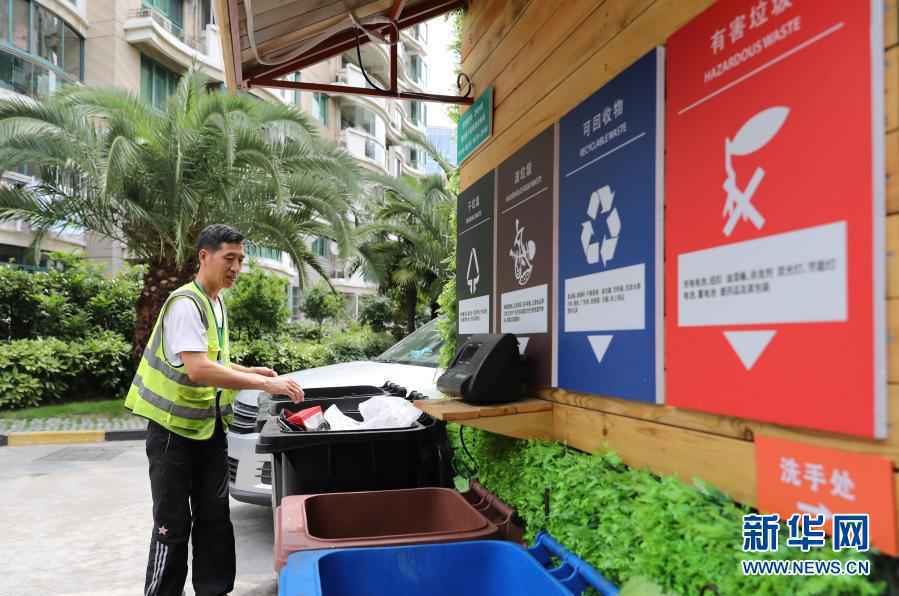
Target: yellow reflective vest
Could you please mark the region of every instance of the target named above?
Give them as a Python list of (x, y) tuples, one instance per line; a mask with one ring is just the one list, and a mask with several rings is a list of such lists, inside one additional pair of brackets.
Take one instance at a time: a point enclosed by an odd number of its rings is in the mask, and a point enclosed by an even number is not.
[[(221, 330), (217, 325), (212, 303), (197, 283), (191, 282), (174, 291), (166, 301), (161, 310), (125, 401), (125, 406), (135, 414), (153, 420), (172, 432), (191, 439), (202, 440), (210, 438), (214, 433), (216, 413), (216, 388), (201, 386), (190, 379), (183, 364), (175, 366), (168, 362), (164, 350), (164, 320), (167, 310), (174, 300), (190, 300), (194, 302), (207, 329), (209, 359), (230, 368), (227, 316), (224, 311)], [(232, 422), (235, 391), (222, 389), (219, 398), (219, 407), (225, 428)]]

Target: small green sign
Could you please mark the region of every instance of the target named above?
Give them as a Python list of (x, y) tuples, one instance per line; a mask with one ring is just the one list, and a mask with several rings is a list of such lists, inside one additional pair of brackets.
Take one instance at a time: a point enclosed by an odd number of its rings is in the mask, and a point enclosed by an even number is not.
[(463, 161), (492, 135), (493, 104), (493, 89), (491, 85), (481, 96), (476, 99), (468, 110), (460, 116), (457, 128), (457, 158), (459, 164)]

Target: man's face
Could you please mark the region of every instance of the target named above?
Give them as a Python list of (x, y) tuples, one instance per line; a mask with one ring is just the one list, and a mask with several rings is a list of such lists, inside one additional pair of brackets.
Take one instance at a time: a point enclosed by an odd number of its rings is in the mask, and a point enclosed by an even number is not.
[(204, 249), (200, 251), (199, 256), (201, 267), (205, 268), (208, 279), (214, 279), (221, 288), (229, 288), (233, 286), (240, 271), (245, 257), (242, 243), (222, 243), (215, 252)]

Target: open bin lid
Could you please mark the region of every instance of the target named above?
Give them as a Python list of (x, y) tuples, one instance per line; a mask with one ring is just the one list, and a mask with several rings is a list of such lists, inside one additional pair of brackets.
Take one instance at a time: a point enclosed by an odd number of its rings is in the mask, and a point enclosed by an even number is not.
[[(424, 415), (410, 427), (398, 428), (338, 431), (303, 431), (290, 433), (283, 431), (274, 416), (268, 419), (260, 432), (256, 447), (256, 453), (276, 453), (320, 445), (369, 441), (395, 438), (399, 440), (407, 438), (406, 433), (423, 431), (428, 429), (435, 423), (432, 417)], [(338, 404), (328, 404), (338, 406), (344, 414), (349, 414), (352, 418), (354, 412), (346, 410)], [(320, 405), (326, 409), (323, 403), (319, 402), (314, 405)]]

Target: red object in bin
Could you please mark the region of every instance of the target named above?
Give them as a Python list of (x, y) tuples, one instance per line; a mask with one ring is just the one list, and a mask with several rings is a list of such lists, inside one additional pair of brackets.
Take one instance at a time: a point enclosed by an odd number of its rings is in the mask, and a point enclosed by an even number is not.
[[(300, 410), (293, 414), (287, 419), (290, 423), (307, 428), (307, 421), (316, 416), (323, 416), (322, 410), (320, 406), (314, 406)], [(312, 426), (316, 429), (321, 423)]]
[(421, 488), (397, 490), (305, 495), (284, 497), (275, 514), (275, 535), (274, 554), (275, 568), (278, 572), (286, 563), (289, 555), (296, 551), (371, 546), (389, 546), (428, 543), (440, 543), (497, 538), (503, 537), (500, 529), (454, 490), (445, 488)]

